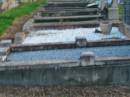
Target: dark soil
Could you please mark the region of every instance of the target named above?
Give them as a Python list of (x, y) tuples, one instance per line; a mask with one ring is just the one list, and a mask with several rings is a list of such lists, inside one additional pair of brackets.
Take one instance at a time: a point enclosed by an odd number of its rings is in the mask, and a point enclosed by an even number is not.
[(68, 86), (70, 87), (62, 86), (46, 87), (17, 87), (5, 86), (1, 86), (0, 89), (0, 97), (130, 97), (130, 88), (129, 88), (125, 86)]

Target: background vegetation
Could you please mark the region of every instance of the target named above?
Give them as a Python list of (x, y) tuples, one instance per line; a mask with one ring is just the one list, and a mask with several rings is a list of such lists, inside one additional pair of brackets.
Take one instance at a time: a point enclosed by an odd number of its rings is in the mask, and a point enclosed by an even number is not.
[(119, 10), (118, 10), (120, 18), (121, 21), (123, 19), (124, 9), (123, 4), (119, 4), (118, 7)]
[(7, 28), (11, 25), (12, 25), (13, 21), (18, 17), (19, 17), (30, 14), (35, 10), (42, 4), (45, 3), (45, 0), (38, 0), (37, 2), (27, 3), (19, 4), (21, 5), (17, 7), (10, 10), (5, 11), (2, 13), (0, 13), (0, 35), (2, 35)]

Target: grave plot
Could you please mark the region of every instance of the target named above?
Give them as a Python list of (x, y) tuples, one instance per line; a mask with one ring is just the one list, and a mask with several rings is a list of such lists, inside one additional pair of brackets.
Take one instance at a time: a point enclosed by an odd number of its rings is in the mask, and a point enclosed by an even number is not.
[[(62, 28), (67, 28), (78, 27), (78, 26), (82, 27), (93, 26), (97, 26), (99, 24), (99, 20), (104, 18), (104, 17), (101, 13), (99, 7), (98, 9), (98, 4), (97, 4), (93, 1), (87, 1), (81, 0), (80, 2), (78, 1), (69, 0), (67, 1), (49, 1), (49, 3), (47, 5), (40, 9), (38, 13), (34, 17), (34, 22), (32, 26), (33, 29), (44, 29), (57, 28), (55, 29)], [(94, 5), (91, 5), (91, 3), (94, 3)]]
[[(19, 85), (60, 85), (84, 85), (82, 84), (91, 85), (107, 85), (111, 84), (114, 85), (118, 84), (129, 85), (130, 83), (130, 78), (129, 74), (130, 70), (130, 39), (123, 34), (123, 30), (119, 26), (118, 22), (114, 23), (110, 20), (104, 20), (104, 16), (101, 12), (94, 0), (87, 2), (83, 0), (79, 3), (79, 0), (49, 0), (48, 4), (40, 9), (37, 14), (33, 18), (33, 23), (27, 35), (23, 33), (18, 33), (15, 37), (15, 44), (10, 46), (8, 53), (5, 54), (4, 62), (1, 64), (0, 69), (1, 75), (0, 84)], [(115, 9), (110, 9), (116, 11), (116, 7)]]

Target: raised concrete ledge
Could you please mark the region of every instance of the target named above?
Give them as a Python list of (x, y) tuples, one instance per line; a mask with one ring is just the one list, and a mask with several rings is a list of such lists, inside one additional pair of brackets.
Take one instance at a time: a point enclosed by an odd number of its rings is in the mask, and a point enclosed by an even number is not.
[(130, 75), (129, 77), (130, 68), (130, 58), (126, 58), (129, 59), (129, 62), (126, 63), (122, 62), (127, 59), (125, 59), (120, 60), (116, 57), (114, 60), (118, 60), (117, 63), (111, 63), (113, 60), (109, 60), (112, 58), (108, 58), (107, 62), (103, 62), (102, 58), (99, 59), (101, 60), (97, 59), (99, 60), (94, 62), (96, 63), (92, 65), (82, 66), (79, 64), (79, 60), (73, 61), (69, 60), (71, 61), (62, 60), (64, 61), (43, 61), (17, 62), (10, 62), (0, 63), (0, 85), (19, 85), (26, 86), (31, 85), (29, 86), (36, 85), (41, 85), (45, 86), (52, 85), (84, 85), (82, 84), (89, 85), (106, 85), (110, 84), (115, 85), (130, 85)]
[(47, 22), (43, 23), (33, 23), (31, 28), (34, 30), (45, 29), (61, 29), (70, 28), (83, 27), (87, 28), (94, 27), (98, 27), (99, 25), (99, 21), (92, 21), (88, 20), (90, 21), (86, 21), (80, 22), (82, 21), (78, 22), (60, 22), (46, 23)]
[(55, 10), (71, 10), (75, 9), (76, 10), (81, 9), (85, 9), (87, 8), (76, 6), (78, 7), (71, 7), (73, 6), (69, 7), (63, 7), (65, 6), (57, 7), (59, 6), (55, 7), (43, 7), (38, 11), (40, 12), (46, 10), (52, 10), (50, 9)]
[(22, 70), (30, 69), (34, 69), (47, 68), (51, 68), (49, 69), (53, 68), (57, 69), (63, 67), (74, 67), (79, 66), (79, 61), (77, 60), (36, 60), (34, 61), (22, 61), (8, 62), (0, 63), (0, 71), (7, 70), (17, 70), (21, 69), (19, 70), (24, 69)]
[[(89, 20), (87, 21), (83, 21), (75, 22), (77, 21), (63, 22), (56, 22), (46, 23), (48, 22), (40, 23), (33, 23), (31, 27), (31, 29), (35, 30), (44, 29), (63, 29), (68, 28), (83, 27), (88, 28), (99, 27), (100, 21), (98, 20)], [(114, 26), (118, 27), (120, 23), (121, 22), (115, 21), (110, 21), (112, 22), (112, 26)]]
[(78, 2), (74, 1), (62, 1), (64, 2), (60, 1), (62, 2), (48, 2), (47, 5), (61, 5), (68, 4), (66, 5), (70, 4), (77, 5), (84, 4), (82, 5), (86, 4), (85, 5), (89, 3), (85, 2), (81, 2), (77, 1)]
[(82, 22), (84, 19), (84, 21), (97, 20), (98, 20), (103, 17), (102, 15), (98, 14), (96, 15), (80, 15), (66, 16), (51, 16), (47, 17), (37, 16), (34, 17), (34, 23), (42, 23), (53, 22), (57, 21), (55, 22), (59, 22), (63, 21), (61, 22), (68, 21), (74, 21), (72, 22), (76, 21), (80, 21), (80, 23), (82, 18)]
[(79, 6), (80, 7), (87, 7), (85, 6), (89, 3), (83, 2), (50, 2), (46, 5), (44, 6), (47, 7), (58, 7), (56, 6), (63, 7), (61, 6), (67, 7), (71, 7), (71, 6), (75, 7)]
[[(90, 12), (94, 12), (100, 10), (97, 8), (86, 8), (88, 9), (80, 8), (76, 9), (72, 7), (71, 7), (64, 8), (64, 11), (67, 12), (81, 12), (79, 11), (83, 12), (87, 12), (86, 11)], [(47, 9), (44, 8), (39, 10), (40, 13), (56, 13), (58, 11), (62, 11), (62, 7), (58, 9), (57, 8), (53, 8), (51, 9), (51, 6), (50, 8), (51, 10)]]
[(10, 40), (1, 40), (0, 43), (0, 47), (8, 47), (12, 45), (12, 41)]
[(10, 52), (10, 48), (8, 47), (0, 47), (0, 55), (6, 55)]
[[(94, 14), (98, 14), (99, 13), (99, 9), (97, 8), (90, 8), (84, 9), (86, 8), (73, 9), (75, 8), (71, 7), (67, 8), (69, 7), (65, 8), (64, 7), (56, 8), (58, 7), (54, 8), (55, 7), (51, 8), (50, 6), (50, 8), (39, 10), (39, 11), (36, 16), (45, 16), (43, 17), (52, 16), (57, 16), (56, 14), (58, 13), (59, 15), (58, 16), (64, 16), (75, 15), (73, 14), (78, 15), (81, 13), (82, 15), (84, 12), (84, 15), (90, 15), (91, 14), (92, 16), (92, 12), (94, 16)], [(62, 14), (59, 14), (60, 13)], [(47, 15), (44, 15), (45, 14)]]
[(130, 57), (97, 57), (96, 60), (97, 65), (100, 64), (101, 66), (101, 63), (106, 65), (115, 64), (115, 65), (122, 64), (127, 65), (125, 64), (130, 64)]
[(16, 52), (29, 51), (43, 50), (47, 50), (54, 49), (52, 50), (57, 49), (65, 49), (72, 48), (76, 48), (76, 47), (75, 43), (54, 43), (56, 44), (52, 43), (48, 43), (44, 44), (32, 45), (13, 45), (11, 48), (11, 52)]
[[(30, 45), (32, 44), (28, 45), (30, 44), (26, 45), (15, 45), (11, 46), (10, 51), (12, 52), (16, 52), (29, 51), (44, 50), (59, 49), (64, 49), (77, 48), (81, 48), (77, 45), (75, 44), (77, 43), (72, 42), (74, 43), (52, 43), (54, 44), (50, 43), (46, 44)], [(109, 46), (117, 46), (126, 45), (130, 45), (130, 39), (123, 39), (125, 40), (119, 39), (118, 40), (116, 39), (114, 40), (107, 40), (93, 41), (86, 41), (84, 46), (83, 44), (83, 47), (94, 47)]]
[[(24, 70), (37, 69), (48, 69), (46, 68), (51, 69), (51, 68), (53, 69), (64, 68), (68, 68), (83, 67), (91, 67), (100, 66), (98, 67), (103, 66), (125, 66), (130, 65), (130, 57), (107, 57), (103, 58), (99, 57), (93, 57), (92, 55), (91, 59), (92, 57), (92, 60), (87, 63), (89, 64), (83, 65), (81, 65), (81, 61), (82, 61), (81, 59), (77, 60), (43, 60), (27, 61), (20, 61), (10, 62), (6, 62), (0, 63), (0, 71), (11, 70), (22, 70), (20, 69)], [(90, 62), (90, 65), (89, 63)]]

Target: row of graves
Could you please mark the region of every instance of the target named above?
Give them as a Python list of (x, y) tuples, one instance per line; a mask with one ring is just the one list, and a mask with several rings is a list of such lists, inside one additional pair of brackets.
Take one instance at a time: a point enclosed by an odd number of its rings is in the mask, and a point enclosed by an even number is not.
[(94, 1), (96, 0), (48, 0), (48, 3), (45, 5), (40, 7), (40, 10), (34, 16), (31, 20), (33, 22), (29, 23), (29, 29), (26, 29), (27, 33), (22, 32), (16, 33), (15, 38), (12, 45), (11, 40), (2, 40), (0, 44), (1, 45), (0, 52), (1, 57), (0, 74), (0, 84), (9, 85), (71, 85), (106, 85), (110, 84), (115, 85), (115, 84), (124, 85), (130, 85), (130, 40), (126, 33), (130, 32), (129, 27), (127, 27), (118, 19), (118, 15), (117, 0), (113, 0), (112, 5), (108, 7), (106, 2), (102, 2), (101, 7), (98, 6), (100, 5)]

